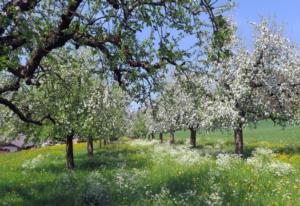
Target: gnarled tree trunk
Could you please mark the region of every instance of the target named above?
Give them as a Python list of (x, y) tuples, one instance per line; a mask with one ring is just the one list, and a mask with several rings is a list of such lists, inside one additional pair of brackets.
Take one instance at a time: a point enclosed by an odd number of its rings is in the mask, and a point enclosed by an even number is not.
[(163, 143), (163, 133), (161, 131), (159, 134), (160, 143)]
[(66, 154), (67, 168), (72, 169), (75, 167), (74, 161), (73, 148), (73, 134), (69, 134), (66, 139)]
[(93, 155), (93, 137), (92, 136), (88, 136), (87, 143), (87, 151), (88, 157), (92, 157)]
[(235, 153), (239, 155), (243, 155), (243, 135), (242, 124), (238, 124), (240, 125), (234, 129), (234, 133), (235, 145)]
[(174, 144), (175, 142), (175, 132), (174, 131), (170, 131), (170, 144)]
[(190, 133), (191, 131), (190, 136), (191, 134), (190, 139), (190, 143), (192, 147), (196, 147), (196, 130), (192, 128), (190, 128)]

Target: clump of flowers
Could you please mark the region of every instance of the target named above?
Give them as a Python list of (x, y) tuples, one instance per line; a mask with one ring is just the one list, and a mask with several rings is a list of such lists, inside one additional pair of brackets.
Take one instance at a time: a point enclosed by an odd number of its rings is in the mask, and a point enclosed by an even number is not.
[(274, 154), (272, 150), (268, 148), (259, 147), (255, 149), (252, 153), (253, 156), (257, 156), (269, 159), (272, 158), (273, 158), (277, 155), (275, 154)]
[(272, 173), (277, 176), (282, 176), (295, 172), (295, 169), (290, 164), (286, 163), (280, 161), (275, 159), (276, 156), (271, 149), (261, 148), (257, 148), (252, 154), (253, 156), (247, 159), (247, 164), (249, 164), (252, 168), (253, 166), (254, 171), (263, 172), (268, 172)]
[(152, 196), (153, 205), (157, 205), (157, 206), (161, 205), (166, 204), (166, 202), (172, 203), (170, 202), (172, 202), (170, 196), (171, 196), (170, 191), (168, 188), (164, 187), (162, 187), (160, 192), (159, 193)]
[(133, 146), (151, 146), (159, 143), (159, 141), (157, 140), (153, 140), (149, 141), (142, 139), (136, 139), (129, 142), (129, 144)]
[(151, 154), (153, 154), (153, 158), (156, 160), (158, 155), (165, 157), (169, 157), (171, 158), (178, 163), (184, 165), (191, 165), (205, 163), (211, 160), (211, 156), (207, 154), (203, 155), (201, 151), (197, 150), (191, 150), (189, 147), (181, 145), (175, 145), (171, 147), (169, 145), (165, 144), (160, 144), (153, 148), (154, 152)]
[(215, 206), (222, 205), (222, 198), (219, 194), (218, 192), (215, 192), (211, 193), (208, 197), (208, 198), (206, 202), (209, 206)]
[(241, 163), (241, 159), (238, 155), (234, 154), (224, 154), (222, 153), (217, 155), (216, 164), (219, 170), (227, 170), (231, 168), (236, 165)]
[(32, 159), (26, 160), (22, 163), (21, 167), (24, 169), (31, 170), (36, 168), (43, 162), (46, 157), (46, 156), (39, 154), (38, 156)]
[[(217, 177), (221, 175), (221, 171), (215, 170), (211, 170), (210, 173), (208, 181), (209, 186), (210, 185), (211, 192), (207, 194), (209, 195), (205, 197), (205, 201), (207, 205), (214, 206), (222, 205), (223, 201), (222, 194), (221, 190), (220, 185), (217, 180)], [(225, 156), (219, 156), (222, 158)], [(222, 169), (224, 169), (223, 167)]]

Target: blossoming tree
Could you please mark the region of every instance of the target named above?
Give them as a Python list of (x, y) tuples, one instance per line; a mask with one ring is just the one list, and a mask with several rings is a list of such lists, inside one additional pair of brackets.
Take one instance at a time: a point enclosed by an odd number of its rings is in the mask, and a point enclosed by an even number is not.
[[(56, 49), (63, 48), (74, 50), (86, 46), (94, 48), (101, 57), (98, 62), (103, 64), (102, 70), (107, 73), (113, 78), (133, 93), (139, 93), (138, 97), (142, 97), (146, 94), (143, 90), (148, 90), (153, 82), (159, 78), (159, 73), (165, 70), (168, 65), (177, 65), (183, 57), (188, 55), (188, 50), (181, 48), (178, 43), (183, 36), (192, 36), (201, 38), (204, 34), (211, 33), (214, 37), (215, 45), (222, 45), (224, 27), (222, 14), (225, 8), (231, 5), (226, 2), (223, 4), (217, 1), (200, 0), (194, 1), (189, 0), (185, 1), (170, 0), (154, 1), (145, 0), (139, 1), (132, 0), (128, 1), (111, 0), (101, 1), (75, 0), (70, 1), (64, 0), (57, 1), (51, 0), (35, 0), (31, 1), (21, 0), (0, 1), (0, 103), (13, 112), (19, 118), (25, 122), (41, 125), (50, 116), (42, 114), (34, 119), (32, 115), (18, 107), (18, 103), (11, 99), (11, 95), (16, 95), (17, 91), (25, 87), (41, 85), (40, 76), (43, 72), (42, 61), (53, 53)], [(155, 43), (159, 43), (159, 47), (153, 47)], [(145, 34), (141, 39), (141, 32)]]
[(145, 111), (146, 126), (151, 135), (158, 134), (159, 134), (159, 139), (162, 144), (163, 141), (164, 125), (162, 121), (159, 118), (158, 112), (159, 107), (158, 106), (157, 101), (153, 101), (147, 105), (146, 112)]
[(170, 83), (165, 86), (165, 88), (161, 91), (160, 96), (157, 101), (158, 107), (158, 112), (157, 117), (162, 125), (162, 129), (163, 128), (165, 132), (169, 132), (170, 134), (170, 142), (172, 145), (175, 141), (175, 131), (176, 131), (182, 128), (181, 121), (181, 104), (185, 102), (183, 101), (177, 101), (179, 100), (178, 95), (180, 95), (182, 91), (177, 88), (176, 84), (172, 83)]
[(10, 121), (10, 124), (14, 124), (15, 131), (22, 131), (29, 135), (43, 138), (40, 132), (45, 130), (47, 135), (66, 142), (66, 155), (68, 168), (74, 168), (73, 147), (73, 139), (74, 135), (87, 138), (88, 153), (91, 157), (93, 151), (92, 138), (96, 136), (100, 136), (106, 138), (119, 137), (124, 124), (124, 113), (128, 99), (122, 91), (116, 87), (103, 84), (103, 78), (99, 75), (94, 75), (93, 70), (100, 65), (95, 61), (95, 57), (90, 49), (81, 49), (75, 52), (62, 49), (52, 54), (51, 58), (46, 58), (42, 64), (45, 75), (38, 80), (44, 83), (38, 87), (26, 87), (15, 97), (15, 101), (18, 102), (18, 107), (22, 108), (32, 115), (30, 118), (35, 118), (41, 114), (49, 114), (48, 117), (51, 121), (47, 121), (42, 125), (35, 126), (30, 124), (23, 124), (14, 117), (14, 122)]
[(218, 90), (220, 91), (219, 100), (224, 103), (224, 106), (230, 107), (233, 112), (231, 122), (234, 127), (235, 149), (236, 153), (242, 155), (243, 151), (243, 125), (249, 123), (254, 123), (260, 120), (271, 118), (275, 123), (280, 124), (290, 120), (295, 116), (295, 112), (298, 108), (299, 101), (300, 71), (299, 57), (297, 53), (296, 49), (290, 41), (282, 35), (282, 30), (277, 28), (271, 28), (265, 19), (259, 24), (255, 24), (255, 41), (253, 51), (249, 51), (241, 47), (237, 48), (233, 54), (225, 61), (216, 64), (217, 72), (216, 77), (218, 81)]
[[(99, 83), (95, 85), (90, 94), (90, 97), (85, 100), (85, 105), (87, 108), (87, 118), (83, 125), (84, 131), (88, 132), (88, 141), (92, 142), (92, 136), (99, 137), (99, 140), (104, 139), (106, 142), (115, 140), (125, 134), (126, 128), (126, 119), (127, 107), (129, 106), (130, 100), (129, 96), (116, 85), (106, 85)], [(90, 148), (93, 146), (91, 144)]]

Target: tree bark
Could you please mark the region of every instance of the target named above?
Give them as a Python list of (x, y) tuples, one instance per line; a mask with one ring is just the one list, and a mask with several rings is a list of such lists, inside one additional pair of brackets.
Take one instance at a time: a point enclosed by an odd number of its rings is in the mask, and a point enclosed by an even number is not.
[(242, 124), (238, 124), (240, 125), (234, 129), (234, 133), (235, 145), (235, 153), (239, 155), (243, 155), (243, 135)]
[(67, 136), (66, 147), (66, 156), (67, 164), (67, 168), (72, 169), (75, 167), (74, 161), (73, 148), (73, 134), (71, 134)]
[(175, 137), (173, 136), (175, 136), (174, 132), (175, 133), (174, 131), (170, 131), (170, 144), (174, 144), (175, 142)]
[(192, 128), (190, 128), (191, 135), (190, 138), (190, 142), (192, 147), (195, 148), (196, 146), (196, 130)]
[(88, 136), (87, 143), (87, 149), (88, 157), (92, 157), (93, 155), (93, 137), (92, 136)]
[(163, 143), (163, 133), (161, 131), (159, 134), (160, 143)]

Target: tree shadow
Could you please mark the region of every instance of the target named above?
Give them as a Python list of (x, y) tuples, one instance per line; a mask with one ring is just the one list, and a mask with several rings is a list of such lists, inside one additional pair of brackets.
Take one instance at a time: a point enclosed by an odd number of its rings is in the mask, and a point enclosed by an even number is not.
[(145, 166), (151, 163), (145, 154), (145, 148), (137, 149), (117, 148), (111, 149), (101, 149), (100, 151), (96, 151), (93, 157), (88, 157), (87, 154), (83, 154), (77, 155), (76, 159), (77, 165), (76, 169), (81, 170), (87, 170), (87, 171), (99, 169), (112, 169), (125, 168), (129, 169), (146, 167)]
[[(56, 181), (45, 181), (43, 182), (38, 182), (22, 184), (7, 184), (6, 182), (5, 188), (2, 195), (6, 195), (9, 197), (6, 202), (0, 203), (0, 205), (20, 205), (24, 206), (41, 205), (55, 205), (59, 206), (70, 205), (74, 205), (76, 197), (73, 191), (69, 190), (68, 192), (68, 186), (64, 185), (58, 185)], [(74, 187), (74, 191), (76, 190)]]
[[(74, 153), (75, 169), (73, 170), (88, 171), (106, 169), (112, 169), (125, 168), (129, 169), (134, 168), (141, 168), (149, 165), (151, 161), (149, 159), (146, 154), (146, 148), (129, 148), (123, 147), (117, 148), (119, 147), (114, 146), (114, 148), (106, 147), (94, 151), (94, 155), (92, 157), (88, 157), (87, 153), (82, 152), (80, 153)], [(27, 171), (38, 172), (43, 172), (45, 171), (49, 173), (59, 174), (66, 171), (70, 170), (66, 168), (66, 161), (64, 157), (60, 157), (60, 159), (49, 159), (44, 162), (40, 165)], [(21, 167), (20, 172), (24, 171)]]

